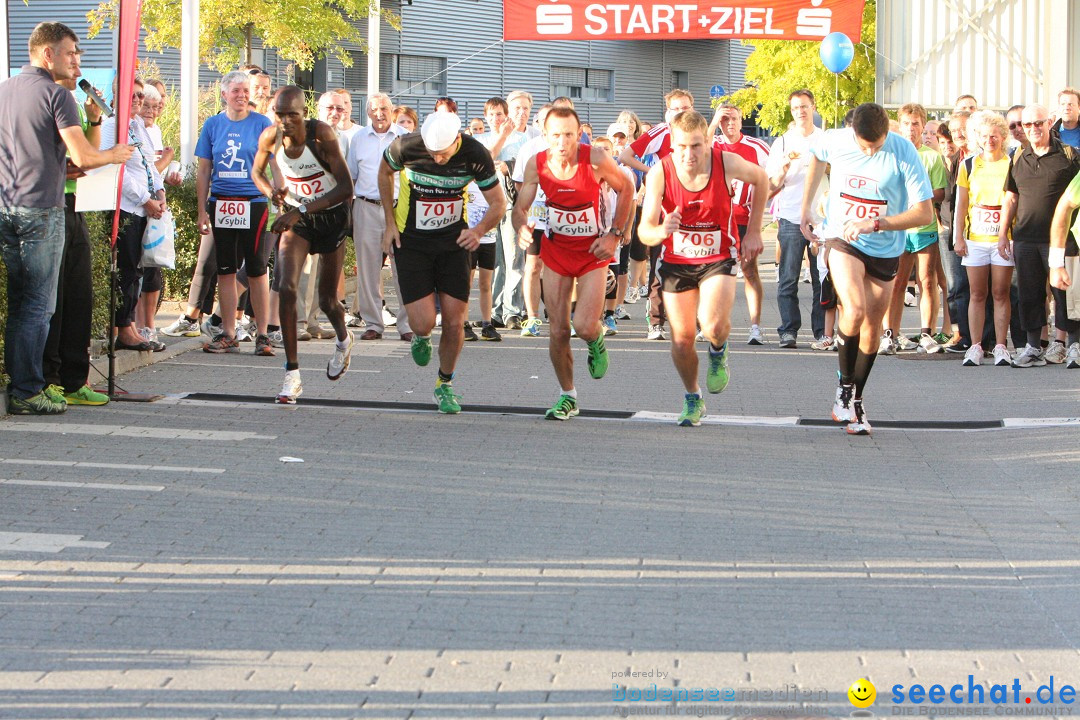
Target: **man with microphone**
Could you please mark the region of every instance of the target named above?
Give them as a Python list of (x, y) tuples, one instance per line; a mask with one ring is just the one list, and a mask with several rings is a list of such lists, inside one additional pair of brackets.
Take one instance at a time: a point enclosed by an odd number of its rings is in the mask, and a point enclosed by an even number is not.
[(53, 415), (66, 411), (65, 399), (52, 397), (45, 390), (42, 361), (50, 320), (55, 308), (57, 284), (63, 248), (65, 153), (70, 152), (73, 163), (83, 170), (124, 162), (132, 155), (132, 147), (121, 143), (106, 151), (95, 150), (83, 132), (75, 99), (56, 81), (79, 78), (80, 55), (76, 33), (58, 22), (44, 22), (36, 26), (29, 39), (29, 62), (18, 75), (0, 83), (0, 148), (19, 148), (19, 153), (0, 153), (0, 246), (7, 269), (8, 318), (6, 332), (6, 369), (11, 378), (9, 389), (9, 411), (15, 414)]

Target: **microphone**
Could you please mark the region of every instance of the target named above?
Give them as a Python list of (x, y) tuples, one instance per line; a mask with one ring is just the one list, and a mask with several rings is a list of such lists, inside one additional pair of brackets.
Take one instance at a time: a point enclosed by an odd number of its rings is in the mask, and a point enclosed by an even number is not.
[(98, 91), (84, 78), (79, 80), (78, 85), (86, 94), (99, 108), (106, 117), (113, 117), (114, 114), (112, 110), (102, 99)]

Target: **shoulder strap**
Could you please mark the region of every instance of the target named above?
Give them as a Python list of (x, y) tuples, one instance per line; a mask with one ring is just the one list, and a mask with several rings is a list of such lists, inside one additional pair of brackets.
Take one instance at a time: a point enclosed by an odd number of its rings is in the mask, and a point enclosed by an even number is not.
[(329, 173), (332, 172), (330, 168), (317, 151), (315, 142), (316, 138), (316, 125), (319, 121), (315, 119), (308, 119), (306, 122), (306, 138), (305, 145), (311, 152), (315, 159), (324, 170)]
[(972, 155), (964, 160), (964, 166), (966, 170), (970, 184), (970, 178), (972, 174), (973, 170), (974, 163), (976, 156)]

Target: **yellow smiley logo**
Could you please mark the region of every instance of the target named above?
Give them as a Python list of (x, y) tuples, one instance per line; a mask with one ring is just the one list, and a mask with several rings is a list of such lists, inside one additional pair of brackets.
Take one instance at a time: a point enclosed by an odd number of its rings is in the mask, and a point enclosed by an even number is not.
[(874, 703), (876, 699), (876, 688), (870, 681), (864, 678), (860, 678), (849, 687), (848, 692), (849, 700), (853, 706), (860, 708), (864, 708), (868, 707)]

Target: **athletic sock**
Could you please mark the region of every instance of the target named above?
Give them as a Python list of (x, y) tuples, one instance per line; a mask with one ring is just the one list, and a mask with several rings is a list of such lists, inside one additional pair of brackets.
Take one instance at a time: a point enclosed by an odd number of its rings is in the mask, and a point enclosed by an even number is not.
[(275, 332), (280, 330), (280, 326), (278, 325), (268, 325), (267, 328), (267, 333)]
[(1039, 343), (1039, 347), (1043, 348), (1041, 349), (1046, 349), (1049, 345), (1049, 340), (1046, 340), (1040, 339)]
[(453, 373), (447, 374), (439, 369), (437, 377), (437, 387), (442, 385), (451, 383), (453, 377)]
[(1026, 332), (1027, 338), (1027, 344), (1034, 348), (1040, 347), (1041, 341), (1041, 329), (1037, 329), (1035, 330), (1030, 330)]
[(923, 327), (919, 330), (921, 330), (921, 334), (930, 335), (932, 335), (931, 328), (927, 327)]
[(348, 339), (344, 340), (336, 340), (336, 347), (341, 350), (346, 350), (348, 347)]
[(710, 342), (709, 352), (713, 355), (718, 355), (724, 353), (724, 346), (717, 347)]
[(287, 372), (292, 371), (298, 370), (299, 366), (298, 362), (285, 362), (285, 368)]
[(189, 322), (197, 322), (199, 318), (195, 317), (191, 317), (185, 314), (184, 319)]
[(211, 325), (215, 327), (221, 326), (224, 320), (216, 313), (211, 316)]
[(853, 336), (844, 335), (843, 331), (839, 331), (837, 335), (839, 346), (838, 350), (840, 373), (840, 381), (844, 384), (852, 384), (854, 380), (855, 368), (859, 350), (858, 351), (860, 336), (858, 333)]
[(569, 390), (564, 390), (560, 389), (560, 396), (564, 395), (577, 399), (577, 395), (576, 388), (573, 388)]
[(857, 354), (853, 376), (855, 387), (855, 392), (854, 396), (857, 400), (862, 398), (864, 388), (873, 365), (876, 359), (876, 352), (866, 353), (859, 351)]
[(614, 316), (614, 310), (605, 310), (604, 315), (605, 319), (607, 317)]

